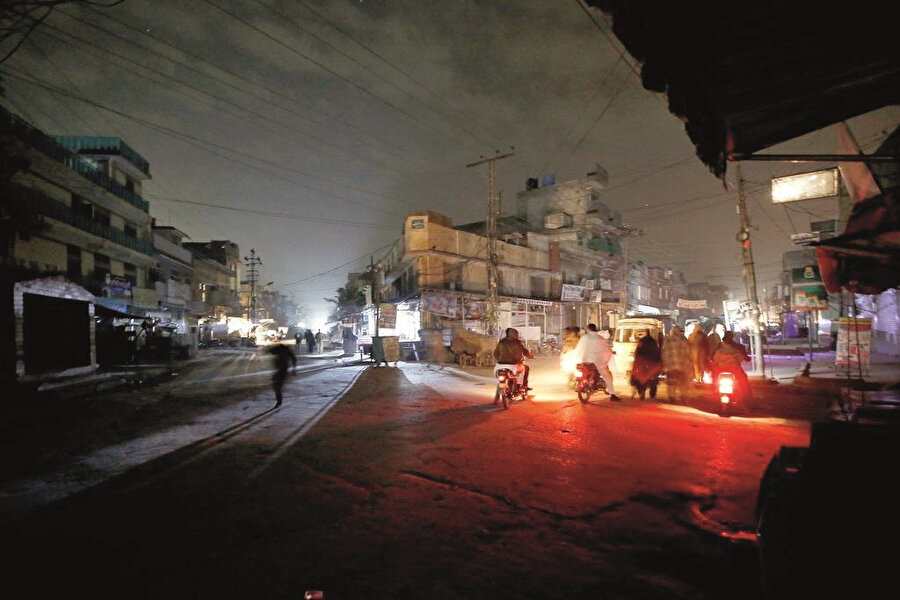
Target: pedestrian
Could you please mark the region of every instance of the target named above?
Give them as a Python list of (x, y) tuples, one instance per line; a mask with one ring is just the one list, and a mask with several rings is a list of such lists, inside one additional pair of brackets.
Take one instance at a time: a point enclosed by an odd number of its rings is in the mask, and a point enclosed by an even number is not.
[(312, 329), (307, 329), (304, 334), (304, 338), (306, 342), (307, 348), (308, 353), (313, 354), (316, 341), (314, 335), (311, 330)]
[(682, 403), (685, 399), (685, 390), (693, 372), (689, 345), (681, 327), (674, 324), (664, 342), (662, 349), (663, 366), (665, 373), (669, 400), (675, 403)]
[(722, 342), (722, 339), (725, 332), (724, 326), (720, 323), (716, 323), (708, 336), (708, 351), (710, 358), (711, 358)]
[(317, 333), (315, 335), (316, 350), (320, 355), (324, 349), (323, 345), (324, 343), (324, 336), (321, 331), (322, 330), (317, 330)]
[(576, 364), (586, 362), (593, 363), (606, 384), (606, 390), (612, 400), (618, 402), (619, 398), (615, 393), (612, 374), (609, 368), (609, 364), (613, 354), (609, 341), (599, 334), (596, 324), (590, 322), (585, 333), (579, 340), (573, 353), (576, 359)]
[(693, 382), (702, 383), (705, 372), (709, 369), (709, 364), (710, 354), (708, 344), (708, 338), (706, 334), (698, 322), (695, 326), (688, 339), (689, 346), (693, 368), (692, 372)]
[(272, 383), (276, 399), (276, 407), (281, 406), (283, 398), (283, 388), (288, 372), (288, 368), (292, 366), (295, 371), (297, 363), (296, 355), (288, 345), (278, 343), (269, 347), (268, 351), (273, 355), (275, 364), (275, 370), (273, 374)]
[(655, 339), (648, 329), (638, 341), (636, 346), (630, 381), (630, 383), (637, 392), (641, 400), (645, 400), (645, 394), (649, 389), (650, 399), (655, 399), (657, 394), (658, 378), (662, 370), (662, 361), (660, 349)]

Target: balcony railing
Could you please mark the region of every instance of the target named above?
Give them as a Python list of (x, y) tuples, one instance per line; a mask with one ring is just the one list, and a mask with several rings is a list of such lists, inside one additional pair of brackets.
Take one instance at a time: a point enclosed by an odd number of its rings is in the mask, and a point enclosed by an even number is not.
[(74, 151), (83, 150), (92, 151), (103, 154), (118, 154), (129, 160), (132, 164), (138, 167), (141, 171), (149, 176), (149, 162), (145, 159), (118, 137), (100, 136), (54, 136), (54, 140), (65, 148)]
[(81, 215), (72, 212), (69, 207), (34, 190), (18, 185), (12, 184), (11, 200), (30, 214), (43, 215), (116, 243), (149, 256), (156, 256), (156, 251), (152, 244), (138, 239), (110, 226), (101, 224)]
[(144, 212), (149, 214), (149, 203), (141, 197), (99, 171), (86, 161), (71, 152), (20, 118), (0, 107), (0, 118), (4, 121), (0, 127), (0, 131), (6, 130), (39, 151), (78, 173), (95, 184), (115, 195)]

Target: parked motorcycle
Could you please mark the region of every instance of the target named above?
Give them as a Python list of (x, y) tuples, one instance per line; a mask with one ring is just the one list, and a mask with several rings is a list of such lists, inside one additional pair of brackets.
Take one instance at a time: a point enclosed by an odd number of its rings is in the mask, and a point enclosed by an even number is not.
[(501, 402), (504, 409), (508, 408), (508, 405), (515, 400), (525, 400), (527, 396), (527, 389), (524, 385), (524, 369), (518, 365), (514, 364), (497, 363), (494, 368), (494, 373), (497, 383), (494, 398), (494, 405)]
[(585, 363), (579, 363), (574, 370), (574, 387), (579, 399), (583, 403), (587, 403), (593, 393), (597, 391), (606, 390), (606, 384), (596, 367), (595, 363), (587, 362)]

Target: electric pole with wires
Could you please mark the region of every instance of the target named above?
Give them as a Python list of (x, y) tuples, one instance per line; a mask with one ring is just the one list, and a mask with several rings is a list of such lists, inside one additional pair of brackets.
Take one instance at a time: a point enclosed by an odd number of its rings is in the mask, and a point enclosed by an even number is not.
[(496, 201), (495, 182), (495, 161), (515, 155), (512, 146), (511, 151), (501, 155), (497, 150), (495, 156), (487, 158), (482, 156), (480, 160), (466, 165), (467, 168), (487, 163), (489, 167), (489, 187), (487, 203), (487, 220), (486, 224), (488, 244), (487, 249), (487, 285), (485, 318), (486, 324), (485, 328), (487, 334), (496, 334), (498, 318), (498, 258), (496, 253), (497, 221), (499, 202)]

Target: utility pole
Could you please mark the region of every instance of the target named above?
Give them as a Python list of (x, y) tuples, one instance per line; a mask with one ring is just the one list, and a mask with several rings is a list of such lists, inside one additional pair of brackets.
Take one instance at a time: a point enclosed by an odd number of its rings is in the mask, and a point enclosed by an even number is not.
[(496, 327), (498, 319), (498, 284), (497, 280), (498, 258), (496, 252), (496, 220), (498, 211), (497, 206), (499, 202), (495, 202), (495, 161), (515, 155), (513, 151), (502, 155), (496, 150), (496, 155), (488, 158), (482, 156), (480, 160), (466, 165), (467, 168), (487, 163), (489, 167), (489, 187), (487, 203), (487, 236), (488, 240), (487, 253), (487, 274), (486, 325), (487, 333), (492, 334), (496, 333)]
[(764, 377), (764, 358), (760, 330), (760, 312), (756, 281), (755, 268), (750, 237), (750, 222), (746, 206), (743, 180), (741, 172), (741, 162), (736, 162), (736, 170), (738, 181), (738, 204), (737, 209), (740, 220), (740, 229), (737, 235), (737, 240), (741, 245), (743, 264), (742, 271), (751, 307), (752, 336), (751, 340), (752, 344), (751, 352), (755, 355), (753, 376)]
[(376, 264), (370, 255), (370, 265), (366, 268), (369, 271), (371, 284), (371, 296), (375, 311), (375, 320), (374, 337), (379, 337), (380, 304), (380, 292), (378, 284), (378, 275), (381, 265), (380, 263)]
[(635, 227), (624, 225), (618, 226), (620, 240), (622, 241), (623, 253), (623, 288), (620, 300), (621, 302), (621, 317), (627, 317), (628, 297), (628, 281), (629, 277), (628, 256), (628, 238), (642, 236), (644, 234), (643, 230), (634, 228)]
[(250, 286), (249, 309), (249, 316), (251, 323), (257, 322), (257, 309), (256, 284), (259, 274), (259, 267), (263, 263), (255, 252), (255, 249), (251, 249), (249, 256), (245, 256), (244, 259), (248, 267), (248, 273)]

